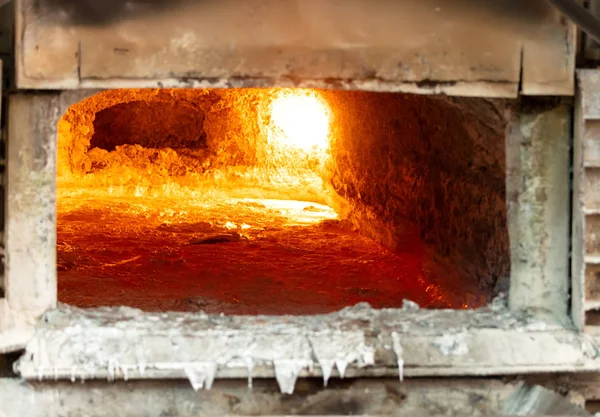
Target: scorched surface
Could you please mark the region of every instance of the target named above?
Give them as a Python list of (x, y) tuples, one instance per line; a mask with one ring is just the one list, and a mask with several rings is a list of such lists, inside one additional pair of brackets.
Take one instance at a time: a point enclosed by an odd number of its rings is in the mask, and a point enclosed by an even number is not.
[(417, 238), (412, 253), (394, 253), (352, 230), (329, 207), (293, 201), (237, 199), (189, 200), (182, 199), (116, 198), (107, 199), (78, 197), (62, 201), (59, 205), (58, 228), (58, 257), (59, 301), (81, 307), (128, 306), (150, 311), (204, 311), (210, 313), (243, 314), (315, 314), (328, 312), (365, 301), (376, 307), (400, 307), (404, 298), (429, 307), (464, 307), (464, 293), (454, 295), (437, 286), (437, 272), (424, 257)]

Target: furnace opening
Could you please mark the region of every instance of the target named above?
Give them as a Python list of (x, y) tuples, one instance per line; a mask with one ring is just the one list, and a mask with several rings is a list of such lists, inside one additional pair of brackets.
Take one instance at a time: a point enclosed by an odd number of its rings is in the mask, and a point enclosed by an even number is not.
[(200, 311), (230, 314), (320, 314), (366, 301), (376, 308), (401, 307), (405, 298), (428, 308), (474, 308), (488, 303), (509, 281), (509, 261), (505, 198), (504, 122), (500, 103), (477, 99), (455, 99), (402, 94), (294, 89), (187, 89), (127, 90), (105, 91), (71, 106), (59, 122), (57, 188), (59, 301), (80, 307), (129, 306), (148, 311)]

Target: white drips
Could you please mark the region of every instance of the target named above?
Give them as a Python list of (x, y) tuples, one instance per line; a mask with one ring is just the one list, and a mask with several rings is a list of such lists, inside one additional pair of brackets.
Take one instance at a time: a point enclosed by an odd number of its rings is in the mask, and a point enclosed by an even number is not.
[(115, 369), (116, 367), (113, 359), (108, 359), (107, 370), (107, 379), (109, 382), (115, 380)]
[(296, 381), (300, 372), (305, 368), (308, 367), (308, 362), (304, 360), (293, 359), (289, 360), (283, 359), (278, 359), (273, 362), (277, 382), (278, 382), (281, 392), (285, 394), (293, 394)]
[(371, 347), (366, 347), (365, 345), (365, 349), (362, 351), (363, 355), (362, 360), (364, 365), (368, 365), (371, 366), (375, 364), (375, 349)]
[(324, 384), (325, 388), (328, 384), (328, 380), (330, 379), (333, 369), (335, 365), (335, 361), (334, 360), (324, 359), (322, 358), (318, 360), (323, 376)]
[(244, 360), (245, 361), (248, 372), (248, 388), (251, 389), (253, 388), (253, 381), (252, 376), (253, 378), (253, 373), (254, 363), (251, 357), (245, 357)]
[(326, 386), (331, 376), (334, 366), (337, 367), (340, 377), (344, 378), (348, 365), (355, 362), (360, 366), (374, 365), (374, 348), (366, 346), (363, 332), (347, 332), (337, 331), (310, 335), (309, 340), (315, 357), (320, 366), (323, 375), (324, 385)]
[(398, 333), (392, 332), (391, 336), (392, 338), (392, 349), (396, 356), (398, 367), (399, 375), (399, 379), (402, 383), (403, 379), (403, 369), (404, 365), (403, 354), (403, 349), (400, 342), (400, 337)]
[(216, 362), (203, 362), (199, 363), (189, 364), (184, 367), (184, 371), (194, 390), (197, 391), (203, 388), (210, 390), (213, 384), (217, 368)]
[(37, 357), (39, 361), (37, 370), (38, 372), (38, 381), (41, 382), (43, 381), (45, 371), (50, 362), (48, 358), (47, 351), (47, 344), (45, 339), (39, 339), (37, 344), (38, 346)]
[[(248, 386), (252, 386), (254, 364), (275, 364), (277, 378), (283, 392), (293, 392), (295, 383), (304, 365), (309, 368), (315, 363), (319, 363), (325, 385), (334, 374), (333, 368), (337, 366), (341, 376), (354, 370), (353, 366), (359, 367), (374, 363), (374, 348), (365, 345), (365, 329), (381, 330), (373, 343), (395, 352), (400, 381), (403, 377), (404, 358), (400, 337), (416, 337), (426, 330), (426, 339), (432, 341), (437, 348), (429, 351), (439, 355), (468, 354), (472, 341), (467, 329), (474, 325), (481, 327), (488, 326), (514, 330), (543, 330), (545, 325), (512, 315), (502, 300), (496, 300), (492, 306), (479, 312), (467, 312), (465, 317), (452, 324), (456, 329), (447, 329), (448, 319), (440, 320), (442, 312), (418, 310), (416, 305), (405, 302), (402, 316), (396, 311), (374, 311), (367, 305), (357, 306), (329, 316), (306, 318), (262, 318), (256, 322), (234, 317), (222, 318), (199, 314), (181, 315), (174, 313), (164, 320), (160, 316), (127, 309), (76, 310), (65, 306), (51, 313), (50, 321), (41, 323), (18, 363), (18, 372), (24, 378), (46, 380), (56, 375), (55, 366), (61, 373), (59, 377), (71, 376), (71, 381), (91, 379), (108, 372), (109, 376), (122, 372), (124, 377), (143, 375), (146, 370), (160, 371), (156, 362), (166, 357), (172, 358), (168, 364), (169, 375), (191, 375), (195, 386), (199, 387), (201, 377), (188, 366), (198, 361), (216, 363), (219, 368), (229, 368), (236, 376), (248, 369)], [(592, 341), (581, 342), (584, 356), (591, 359), (600, 355)], [(211, 375), (204, 373), (202, 386), (211, 386)], [(398, 334), (390, 334), (386, 329), (395, 329)]]
[(348, 365), (348, 361), (344, 359), (336, 359), (335, 363), (339, 373), (341, 379), (343, 379), (345, 375), (346, 370)]
[(399, 373), (399, 378), (400, 382), (403, 382), (403, 374), (404, 360), (402, 359), (398, 359), (397, 362)]
[(143, 376), (145, 372), (146, 368), (146, 365), (145, 352), (142, 345), (136, 343), (135, 348), (135, 357), (137, 362), (140, 375)]

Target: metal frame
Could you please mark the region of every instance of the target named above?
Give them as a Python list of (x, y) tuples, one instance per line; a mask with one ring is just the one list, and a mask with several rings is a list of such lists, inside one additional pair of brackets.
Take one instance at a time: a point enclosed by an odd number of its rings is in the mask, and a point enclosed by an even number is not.
[(596, 227), (600, 221), (600, 201), (597, 183), (600, 176), (600, 109), (599, 105), (600, 95), (600, 72), (596, 70), (580, 70), (578, 74), (579, 86), (576, 102), (575, 113), (573, 188), (572, 250), (573, 256), (572, 267), (573, 287), (572, 296), (572, 313), (574, 321), (579, 329), (584, 329), (595, 336), (600, 338), (600, 326), (595, 325), (589, 326), (585, 317), (591, 314), (597, 314), (600, 309), (600, 253)]

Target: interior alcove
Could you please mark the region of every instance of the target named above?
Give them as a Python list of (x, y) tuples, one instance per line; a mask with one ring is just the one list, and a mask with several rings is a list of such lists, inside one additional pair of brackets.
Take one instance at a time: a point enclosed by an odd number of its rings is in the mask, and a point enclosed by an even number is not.
[[(231, 314), (315, 314), (333, 311), (363, 301), (377, 308), (400, 307), (406, 298), (430, 308), (473, 308), (485, 304), (506, 285), (510, 272), (505, 197), (504, 103), (484, 99), (436, 97), (395, 93), (285, 89), (180, 89), (103, 91), (70, 107), (59, 123), (57, 184), (59, 301), (82, 307), (124, 305), (150, 311), (200, 311)], [(303, 96), (319, 101), (329, 116), (328, 148), (317, 152), (300, 150), (274, 141), (272, 104), (279, 96)], [(310, 128), (311, 119), (298, 124)]]

